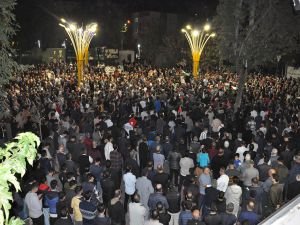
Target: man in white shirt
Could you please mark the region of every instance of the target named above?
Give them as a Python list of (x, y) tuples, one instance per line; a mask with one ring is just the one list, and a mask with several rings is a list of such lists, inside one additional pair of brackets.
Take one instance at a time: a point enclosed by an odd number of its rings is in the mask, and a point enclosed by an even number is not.
[(140, 198), (139, 194), (135, 194), (133, 197), (133, 202), (129, 203), (129, 225), (135, 225), (139, 224), (140, 225), (144, 225), (147, 215), (147, 210), (140, 202)]
[(133, 200), (133, 196), (136, 190), (136, 176), (132, 174), (132, 170), (131, 166), (128, 165), (126, 168), (126, 172), (123, 176), (124, 186), (125, 184), (125, 193), (124, 208), (126, 213), (127, 211), (127, 206), (129, 198), (130, 196), (132, 202)]
[(207, 137), (208, 129), (206, 126), (203, 131), (201, 133), (199, 139), (201, 141), (205, 140)]
[(229, 179), (228, 175), (225, 174), (225, 169), (226, 168), (222, 167), (220, 169), (220, 176), (217, 180), (217, 190), (221, 191), (225, 193), (227, 189), (229, 181)]
[(31, 191), (28, 192), (25, 197), (25, 203), (28, 209), (29, 215), (33, 222), (33, 224), (38, 225), (43, 225), (44, 223), (44, 217), (42, 209), (42, 197), (41, 195), (37, 195), (38, 187), (38, 183), (36, 182), (32, 184)]
[(186, 177), (186, 176), (190, 174), (190, 169), (194, 167), (195, 166), (194, 163), (193, 159), (189, 158), (186, 152), (185, 155), (182, 159), (181, 157), (179, 164), (180, 164), (180, 182), (179, 187), (180, 189), (182, 185), (184, 180)]
[(106, 160), (110, 160), (110, 152), (112, 152), (114, 150), (113, 145), (111, 141), (112, 141), (112, 138), (108, 138), (104, 140), (105, 145), (104, 150), (105, 158)]

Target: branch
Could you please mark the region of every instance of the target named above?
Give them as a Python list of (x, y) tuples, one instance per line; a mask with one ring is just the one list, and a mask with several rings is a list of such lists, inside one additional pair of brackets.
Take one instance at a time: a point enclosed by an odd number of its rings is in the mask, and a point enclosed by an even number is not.
[(260, 18), (256, 21), (248, 32), (240, 48), (238, 56), (240, 57), (243, 51), (245, 45), (249, 39), (253, 31), (257, 28), (258, 24), (260, 24), (270, 11), (272, 7), (272, 0), (269, 0), (269, 6), (268, 8)]

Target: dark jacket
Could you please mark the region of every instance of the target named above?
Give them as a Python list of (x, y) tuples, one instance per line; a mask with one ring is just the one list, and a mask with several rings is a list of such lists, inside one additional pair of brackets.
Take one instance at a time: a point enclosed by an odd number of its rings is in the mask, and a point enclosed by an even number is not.
[(169, 206), (168, 202), (166, 198), (162, 193), (156, 192), (151, 194), (150, 194), (148, 202), (148, 207), (152, 210), (156, 208), (156, 204), (159, 202), (161, 202), (165, 208), (166, 209), (170, 208), (169, 207)]
[(125, 213), (123, 205), (120, 201), (120, 200), (114, 198), (109, 201), (108, 210), (109, 217), (111, 218), (112, 223), (121, 224), (121, 225), (125, 225)]
[(181, 158), (181, 154), (179, 152), (171, 151), (169, 154), (168, 158), (169, 164), (170, 169), (179, 170), (180, 168), (180, 166), (179, 162)]

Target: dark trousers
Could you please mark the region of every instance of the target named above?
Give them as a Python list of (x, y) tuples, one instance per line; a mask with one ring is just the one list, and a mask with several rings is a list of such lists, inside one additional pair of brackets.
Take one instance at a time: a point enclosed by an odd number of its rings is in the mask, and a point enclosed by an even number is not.
[(31, 224), (36, 225), (44, 225), (44, 215), (42, 215), (38, 218), (31, 218), (33, 223)]
[(184, 176), (180, 175), (180, 179), (179, 183), (178, 190), (181, 191), (183, 185), (186, 178), (186, 176)]
[(131, 200), (131, 202), (133, 202), (133, 198), (134, 194), (133, 195), (129, 195), (125, 193), (124, 208), (126, 214), (127, 210), (128, 203), (129, 197)]
[(178, 179), (179, 173), (179, 169), (170, 169), (170, 179), (172, 182), (174, 178), (174, 185), (177, 186), (178, 186)]
[(56, 218), (50, 217), (50, 225), (54, 225), (58, 218)]

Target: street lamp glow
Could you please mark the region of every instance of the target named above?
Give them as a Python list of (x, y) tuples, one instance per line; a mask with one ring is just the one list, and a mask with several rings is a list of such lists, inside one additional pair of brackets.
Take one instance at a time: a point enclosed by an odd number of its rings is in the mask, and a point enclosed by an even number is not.
[(192, 54), (193, 64), (193, 75), (196, 80), (198, 77), (199, 64), (201, 55), (206, 44), (211, 37), (215, 37), (217, 35), (214, 33), (208, 33), (209, 29), (210, 31), (210, 26), (211, 25), (207, 24), (200, 30), (194, 29), (189, 25), (186, 26), (186, 29), (181, 30), (184, 34), (188, 42)]
[(196, 37), (200, 35), (198, 34), (200, 34), (198, 30), (193, 30), (192, 33), (193, 36)]
[(209, 31), (211, 27), (209, 24), (206, 24), (204, 27), (205, 32), (206, 31)]
[(77, 64), (78, 80), (78, 87), (83, 80), (83, 76), (84, 60), (86, 65), (88, 64), (88, 51), (90, 43), (93, 37), (95, 36), (97, 28), (97, 24), (96, 23), (92, 23), (86, 26), (85, 29), (83, 27), (79, 27), (74, 23), (69, 23), (65, 20), (62, 17), (61, 21), (60, 26), (64, 28), (68, 35), (70, 39), (75, 51)]
[(70, 24), (69, 27), (71, 31), (75, 31), (76, 29), (76, 25), (74, 24)]

